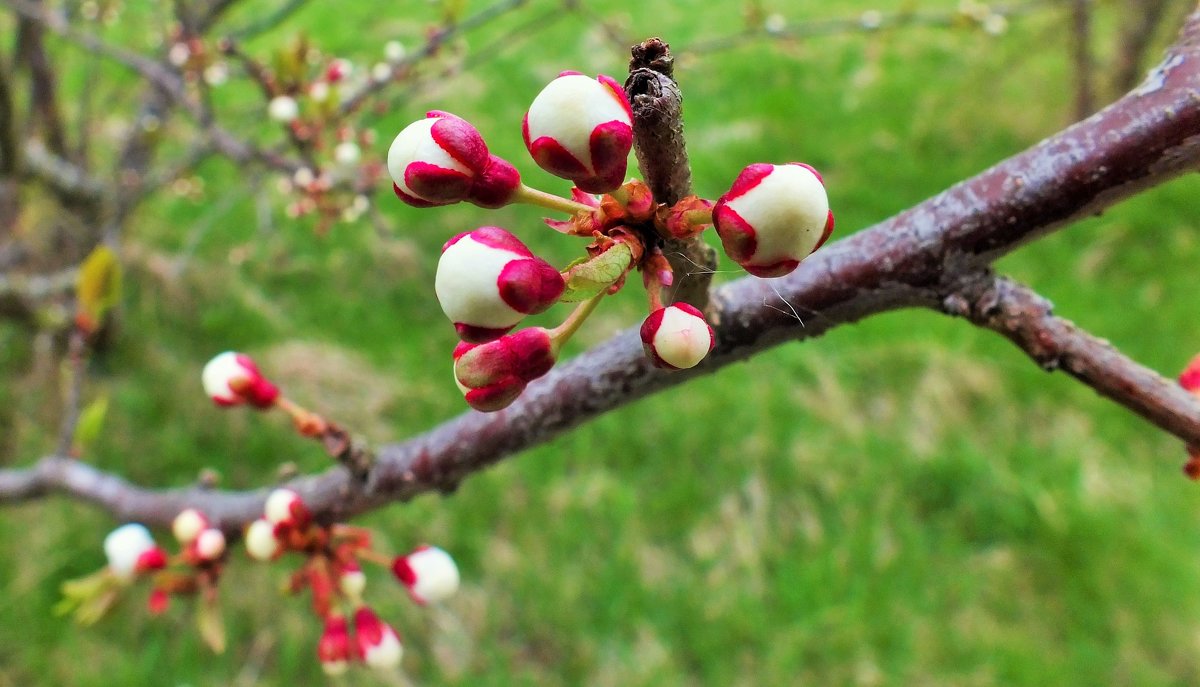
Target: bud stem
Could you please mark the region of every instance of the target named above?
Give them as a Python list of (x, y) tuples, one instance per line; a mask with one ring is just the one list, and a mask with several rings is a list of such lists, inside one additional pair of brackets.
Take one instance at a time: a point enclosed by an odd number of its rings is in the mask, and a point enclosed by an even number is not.
[(536, 206), (567, 213), (573, 215), (583, 212), (591, 212), (595, 209), (581, 203), (538, 190), (521, 183), (511, 201)]
[(298, 432), (302, 435), (308, 437), (319, 437), (327, 431), (328, 425), (322, 417), (298, 405), (281, 395), (276, 399), (275, 404), (292, 418)]
[(592, 312), (607, 293), (607, 289), (589, 299), (579, 304), (563, 323), (548, 332), (552, 341), (553, 350), (556, 357), (561, 349), (570, 339)]

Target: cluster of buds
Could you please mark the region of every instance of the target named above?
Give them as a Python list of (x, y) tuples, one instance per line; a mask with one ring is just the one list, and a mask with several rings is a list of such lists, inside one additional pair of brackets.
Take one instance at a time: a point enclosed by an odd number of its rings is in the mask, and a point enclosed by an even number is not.
[(73, 613), (77, 621), (86, 625), (98, 621), (113, 607), (126, 589), (143, 580), (150, 580), (150, 589), (147, 604), (151, 613), (156, 615), (166, 612), (173, 596), (197, 597), (196, 620), (202, 637), (215, 652), (224, 651), (225, 639), (218, 608), (217, 587), (226, 557), (226, 540), (223, 531), (211, 525), (207, 516), (200, 510), (188, 508), (178, 514), (171, 526), (180, 549), (172, 554), (156, 544), (148, 529), (140, 523), (125, 524), (109, 533), (102, 544), (108, 564), (97, 573), (63, 584), (64, 598), (58, 610), (63, 613)]
[[(1200, 353), (1191, 359), (1179, 376), (1178, 381), (1182, 388), (1192, 394), (1200, 401)], [(1200, 480), (1200, 445), (1188, 445), (1187, 450), (1189, 458), (1184, 467), (1185, 475), (1194, 480)]]
[[(420, 208), (466, 202), (488, 209), (521, 202), (570, 215), (566, 220), (546, 219), (548, 226), (562, 233), (590, 239), (585, 256), (559, 269), (533, 254), (521, 240), (501, 227), (487, 226), (458, 234), (444, 245), (434, 286), (438, 301), (461, 341), (453, 351), (455, 380), (469, 405), (480, 411), (498, 411), (515, 401), (530, 382), (551, 370), (563, 345), (604, 296), (620, 291), (630, 270), (641, 271), (650, 311), (639, 332), (649, 361), (668, 371), (698, 366), (715, 346), (715, 334), (698, 308), (663, 297), (675, 279), (663, 249), (672, 241), (693, 240), (713, 225), (728, 256), (753, 275), (764, 278), (786, 276), (829, 238), (835, 225), (822, 177), (806, 163), (752, 164), (740, 172), (729, 191), (713, 202), (692, 195), (670, 206), (656, 202), (645, 183), (624, 179), (633, 142), (633, 115), (624, 90), (611, 77), (564, 72), (536, 95), (523, 120), (522, 135), (529, 154), (543, 170), (574, 183), (569, 199), (527, 187), (514, 165), (492, 154), (477, 129), (460, 117), (436, 110), (401, 130), (387, 152), (395, 195), (407, 204)], [(528, 315), (543, 312), (558, 302), (579, 303), (559, 327), (511, 331)]]
[(379, 670), (394, 670), (402, 660), (403, 648), (400, 634), (363, 602), (367, 579), (361, 564), (374, 563), (388, 568), (417, 604), (439, 603), (452, 596), (459, 587), (459, 572), (452, 558), (440, 548), (422, 546), (405, 556), (390, 557), (374, 550), (370, 531), (342, 524), (324, 525), (315, 520), (299, 493), (289, 489), (276, 489), (269, 494), (264, 504), (263, 515), (245, 529), (245, 543), (248, 554), (258, 561), (273, 561), (288, 553), (299, 554), (305, 561), (291, 576), (288, 587), (294, 594), (307, 589), (311, 595), (314, 614), (323, 621), (324, 630), (317, 644), (317, 655), (325, 672), (331, 675), (342, 674), (355, 662)]

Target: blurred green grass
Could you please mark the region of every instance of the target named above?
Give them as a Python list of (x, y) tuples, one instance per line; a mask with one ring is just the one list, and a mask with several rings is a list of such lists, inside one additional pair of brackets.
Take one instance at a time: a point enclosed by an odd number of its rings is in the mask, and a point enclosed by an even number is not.
[[(1196, 487), (1179, 476), (1180, 445), (1063, 376), (1048, 376), (997, 337), (923, 311), (884, 315), (799, 345), (789, 345), (614, 413), (468, 480), (452, 498), (427, 497), (362, 518), (396, 551), (430, 540), (450, 550), (461, 564), (466, 589), (441, 612), (415, 610), (385, 575), (373, 573), (368, 598), (407, 638), (406, 670), (416, 684), (534, 684), (1171, 685), (1200, 681)], [(275, 208), (269, 227), (256, 220), (255, 196), (277, 200), (272, 186), (225, 162), (204, 166), (205, 199), (161, 198), (142, 211), (126, 237), (131, 261), (120, 340), (95, 371), (89, 393), (110, 395), (108, 431), (89, 460), (146, 485), (182, 485), (211, 465), (231, 488), (268, 484), (282, 461), (313, 472), (327, 461), (276, 417), (216, 411), (198, 391), (198, 369), (216, 352), (235, 347), (253, 354), (299, 399), (380, 442), (402, 439), (464, 409), (446, 368), (453, 337), (434, 301), (431, 284), (439, 246), (451, 234), (488, 222), (506, 226), (561, 263), (578, 247), (539, 228), (538, 213), (518, 207), (489, 214), (470, 206), (420, 211), (385, 202), (387, 233), (363, 221), (319, 235)], [(808, 39), (795, 45), (758, 40), (724, 53), (690, 54), (687, 46), (740, 28), (742, 3), (686, 1), (668, 4), (583, 3), (627, 37), (664, 36), (681, 54), (678, 66), (697, 192), (714, 198), (750, 161), (803, 159), (823, 170), (843, 236), (897, 212), (1065, 125), (1072, 86), (1063, 13), (1051, 8), (1014, 21), (1007, 34), (921, 28)], [(232, 648), (212, 658), (192, 631), (185, 603), (152, 620), (136, 602), (94, 630), (79, 630), (50, 615), (59, 583), (101, 565), (100, 540), (115, 522), (87, 507), (56, 498), (4, 510), (0, 526), (0, 685), (323, 684), (313, 650), (319, 630), (304, 601), (276, 595), (285, 567), (232, 563), (223, 590)], [(1195, 291), (1200, 184), (1192, 175), (1005, 257), (999, 267), (1047, 294), (1064, 314), (1170, 376), (1200, 347)], [(542, 83), (564, 68), (622, 75), (627, 58), (594, 23), (542, 1), (467, 38), (467, 49), (485, 46), (531, 17), (543, 18), (467, 72), (440, 79), (375, 116), (381, 154), (394, 131), (433, 107), (467, 116), (535, 185), (562, 192), (566, 187), (523, 161), (519, 117)], [(329, 52), (369, 65), (392, 37), (414, 46), (436, 7), (417, 3), (309, 3), (289, 29), (253, 41), (247, 48), (264, 53), (303, 27)], [(28, 461), (53, 449), (52, 395), (28, 379), (0, 388), (0, 401), (14, 408), (0, 432), (4, 454)], [(612, 299), (580, 333), (585, 345), (639, 321), (641, 300), (631, 293)], [(15, 380), (36, 358), (31, 342), (0, 322), (0, 371)], [(774, 3), (789, 21), (856, 15), (872, 3)], [(251, 91), (231, 85), (216, 96), (235, 122), (256, 118), (263, 105)], [(277, 4), (262, 0), (238, 10), (233, 25)], [(375, 684), (366, 673), (347, 682)]]

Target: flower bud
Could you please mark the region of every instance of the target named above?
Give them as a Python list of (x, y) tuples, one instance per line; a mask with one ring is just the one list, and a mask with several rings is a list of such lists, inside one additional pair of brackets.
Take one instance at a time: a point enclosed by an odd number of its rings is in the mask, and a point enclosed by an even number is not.
[(394, 669), (399, 665), (402, 657), (403, 649), (399, 636), (391, 626), (380, 620), (376, 614), (364, 605), (357, 610), (354, 617), (355, 635), (359, 655), (368, 666), (381, 670)]
[(281, 95), (274, 98), (268, 103), (268, 114), (271, 120), (281, 123), (290, 123), (299, 117), (299, 108), (297, 102), (290, 96)]
[(136, 574), (163, 568), (167, 563), (165, 553), (157, 547), (148, 530), (142, 524), (130, 523), (117, 528), (108, 534), (104, 540), (103, 547), (108, 563), (108, 567), (115, 577), (123, 581), (131, 581)]
[(1186, 390), (1200, 397), (1200, 355), (1195, 355), (1181, 373), (1178, 379), (1180, 385)]
[(351, 74), (353, 70), (353, 63), (343, 58), (336, 58), (326, 67), (325, 80), (331, 83), (337, 83), (341, 81)]
[(324, 630), (317, 647), (317, 654), (322, 666), (323, 671), (330, 676), (335, 676), (343, 674), (353, 656), (346, 618), (338, 614), (331, 614), (326, 618)]
[(202, 561), (214, 561), (220, 558), (225, 551), (226, 541), (222, 531), (214, 528), (209, 528), (201, 532), (196, 538), (194, 544), (196, 554)]
[(778, 277), (788, 274), (806, 257), (822, 245), (833, 231), (834, 221), (822, 179), (814, 169), (802, 163), (779, 165), (757, 163), (748, 166), (739, 174), (730, 191), (719, 199), (713, 210), (713, 220), (727, 255), (752, 274), (759, 277)]
[(510, 233), (498, 227), (484, 227), (456, 236), (445, 244), (435, 279), (435, 292), (442, 308), (464, 341), (482, 343), (500, 337), (527, 315), (542, 312), (556, 302), (565, 288), (565, 281), (556, 269), (531, 253), (523, 243)]
[(397, 557), (392, 566), (393, 573), (408, 590), (412, 599), (418, 604), (437, 603), (450, 597), (457, 591), (460, 581), (459, 571), (454, 561), (448, 553), (438, 547), (421, 546), (406, 556)]
[(579, 189), (592, 193), (604, 193), (614, 190), (624, 181), (629, 153), (633, 142), (631, 109), (624, 91), (612, 77), (601, 75), (593, 79), (577, 72), (564, 72), (540, 92), (531, 105), (523, 120), (523, 136), (527, 148), (538, 165), (552, 174), (573, 181)]
[(339, 588), (343, 595), (352, 601), (356, 601), (360, 599), (365, 589), (366, 583), (366, 577), (361, 568), (358, 564), (352, 561), (342, 566), (339, 571), (338, 582)]
[(205, 391), (216, 404), (222, 406), (230, 406), (246, 403), (261, 409), (268, 408), (273, 405), (279, 394), (278, 388), (266, 379), (259, 371), (253, 360), (246, 355), (230, 351), (219, 354), (206, 364), (202, 373), (202, 381)]
[(714, 333), (699, 310), (687, 303), (676, 303), (652, 312), (641, 325), (640, 334), (644, 349), (657, 367), (675, 370), (694, 367), (710, 352), (715, 344)]
[(344, 168), (351, 168), (359, 162), (361, 155), (361, 150), (357, 143), (350, 141), (345, 141), (338, 144), (334, 149), (333, 155), (335, 163)]
[(396, 195), (405, 202), (416, 207), (429, 207), (467, 201), (485, 208), (498, 208), (508, 203), (521, 184), (519, 172), (510, 163), (490, 153), (482, 137), (476, 129), (463, 119), (445, 112), (430, 111), (426, 118), (410, 124), (397, 135), (389, 149), (387, 163)]
[(186, 546), (192, 543), (200, 533), (208, 527), (208, 519), (202, 512), (194, 508), (189, 508), (180, 512), (173, 521), (172, 526), (173, 535), (180, 544)]
[(275, 533), (276, 525), (268, 520), (261, 518), (251, 523), (246, 529), (244, 538), (247, 551), (251, 557), (258, 561), (267, 562), (273, 559), (278, 553), (280, 549), (280, 543)]
[(284, 525), (301, 528), (307, 525), (311, 520), (311, 516), (301, 497), (294, 490), (282, 488), (274, 490), (269, 494), (264, 506), (265, 519), (277, 525)]
[(475, 409), (484, 412), (496, 411), (508, 406), (519, 396), (529, 382), (545, 374), (552, 368), (555, 362), (555, 353), (549, 332), (542, 328), (529, 328), (484, 344), (459, 343), (454, 352), (454, 372), (456, 381), (468, 404)]

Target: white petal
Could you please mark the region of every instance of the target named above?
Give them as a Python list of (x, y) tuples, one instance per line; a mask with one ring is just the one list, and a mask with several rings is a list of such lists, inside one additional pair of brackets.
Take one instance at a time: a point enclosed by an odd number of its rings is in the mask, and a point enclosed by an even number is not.
[(407, 562), (417, 578), (411, 588), (414, 595), (426, 603), (437, 603), (450, 597), (459, 589), (460, 577), (457, 566), (451, 556), (445, 551), (436, 547), (426, 547), (407, 556)]
[(825, 188), (812, 172), (797, 165), (777, 165), (759, 184), (741, 196), (728, 202), (727, 206), (738, 214), (755, 230), (757, 245), (749, 264), (765, 265), (788, 259), (801, 260), (809, 255), (822, 235), (828, 218), (829, 204)]
[(545, 87), (534, 100), (529, 109), (527, 121), (530, 141), (546, 136), (553, 138), (586, 166), (591, 173), (595, 173), (590, 151), (590, 138), (593, 131), (598, 125), (616, 120), (630, 123), (629, 116), (620, 102), (610, 90), (596, 79), (583, 75), (565, 75), (557, 78)]
[(706, 323), (701, 319), (678, 308), (669, 306), (665, 311), (653, 339), (653, 347), (658, 356), (674, 367), (684, 369), (692, 367), (699, 363), (709, 352), (712, 342), (712, 336)]
[(476, 241), (469, 236), (464, 236), (448, 248), (440, 258), (435, 279), (435, 293), (444, 313), (452, 322), (490, 329), (509, 328), (522, 320), (524, 315), (507, 305), (500, 296), (497, 281), (504, 267), (511, 261), (525, 257), (507, 250), (496, 248)]
[(470, 175), (470, 170), (447, 153), (433, 138), (431, 129), (440, 118), (427, 118), (412, 123), (398, 134), (389, 148), (387, 164), (390, 176), (400, 189), (410, 196), (421, 198), (407, 186), (404, 180), (405, 171), (411, 162), (420, 161), (440, 167), (457, 171)]
[(386, 627), (379, 644), (366, 650), (363, 661), (370, 667), (381, 670), (394, 669), (400, 664), (403, 652), (403, 647), (398, 637), (390, 627)]
[(280, 545), (274, 534), (274, 524), (264, 519), (259, 519), (250, 524), (245, 533), (245, 545), (250, 556), (259, 561), (268, 561), (272, 559), (278, 550)]
[(240, 397), (230, 388), (230, 383), (235, 380), (248, 378), (249, 376), (238, 361), (236, 352), (229, 351), (222, 353), (215, 357), (206, 364), (202, 372), (202, 381), (206, 394), (213, 399), (231, 403), (239, 401)]
[(133, 577), (137, 562), (143, 553), (155, 548), (155, 543), (150, 533), (142, 524), (130, 523), (117, 528), (106, 536), (103, 546), (108, 562), (109, 569), (120, 579), (128, 580)]

